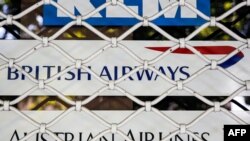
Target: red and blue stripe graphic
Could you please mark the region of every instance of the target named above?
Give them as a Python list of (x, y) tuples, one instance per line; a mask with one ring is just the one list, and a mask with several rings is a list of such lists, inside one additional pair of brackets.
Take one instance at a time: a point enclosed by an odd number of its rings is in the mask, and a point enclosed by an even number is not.
[[(231, 46), (194, 46), (194, 48), (202, 54), (205, 55), (227, 55), (231, 53), (236, 50), (236, 48)], [(226, 61), (218, 65), (226, 69), (234, 65), (240, 61), (242, 58), (243, 60), (244, 54), (241, 52), (238, 53), (230, 58)], [(179, 48), (174, 51), (171, 53), (178, 54), (195, 55), (193, 52), (186, 48)], [(161, 52), (164, 52), (171, 48), (172, 47), (145, 47), (148, 49)]]

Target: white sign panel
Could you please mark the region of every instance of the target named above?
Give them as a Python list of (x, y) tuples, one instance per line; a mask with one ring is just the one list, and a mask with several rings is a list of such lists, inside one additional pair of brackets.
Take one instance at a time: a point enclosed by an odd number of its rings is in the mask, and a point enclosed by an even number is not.
[[(119, 48), (109, 48), (84, 65), (88, 67), (100, 77), (105, 80), (110, 81), (115, 81), (137, 67), (143, 65), (134, 60), (124, 49)], [(23, 68), (27, 72), (37, 79), (47, 79), (63, 70), (69, 66), (74, 65), (74, 63), (68, 60), (55, 49), (51, 47), (47, 47), (38, 50), (17, 64)], [(181, 48), (164, 57), (153, 65), (161, 73), (176, 81), (186, 79), (205, 66), (209, 65), (196, 55), (187, 49)], [(81, 69), (76, 69), (70, 71), (48, 84), (56, 89), (66, 95), (91, 95), (105, 85), (98, 81), (93, 74)], [(159, 96), (173, 86), (151, 70), (140, 70), (117, 85), (136, 96)], [(205, 96), (228, 96), (242, 86), (240, 85), (221, 72), (216, 70), (208, 70), (187, 84), (186, 86), (195, 90)], [(35, 85), (24, 75), (19, 72), (14, 68), (8, 68), (0, 71), (0, 95), (20, 95)], [(135, 54), (144, 60), (151, 60), (157, 57), (176, 44), (170, 41), (121, 41), (120, 43), (124, 45)], [(105, 41), (52, 41), (76, 59), (86, 60), (109, 43)], [(208, 58), (217, 60), (222, 59), (244, 43), (239, 42), (222, 41), (220, 42), (195, 41), (187, 42)], [(250, 80), (250, 69), (249, 65), (250, 57), (250, 52), (246, 49), (233, 56), (223, 63), (219, 64), (222, 67), (243, 80)], [(17, 58), (22, 54), (26, 52), (39, 43), (38, 41), (28, 41), (1, 41), (0, 53), (10, 58)], [(102, 95), (113, 95), (118, 96), (122, 95), (120, 92), (106, 90)], [(54, 94), (36, 91), (33, 95), (52, 95)], [(176, 91), (172, 95), (189, 95), (188, 93)], [(1, 60), (1, 64), (7, 63)]]
[[(83, 112), (82, 113), (76, 112), (72, 112), (59, 121), (53, 126), (48, 128), (65, 141), (89, 141), (99, 133), (108, 128), (109, 127), (104, 126), (89, 115)], [(158, 141), (165, 137), (175, 130), (178, 129), (156, 114), (149, 112), (143, 112), (123, 126), (119, 128), (122, 131), (131, 139), (137, 141)], [(228, 116), (220, 112), (214, 112), (206, 116), (198, 122), (192, 127), (188, 129), (198, 136), (204, 141), (223, 141), (223, 128), (225, 124), (229, 124), (234, 125), (239, 123), (236, 122)], [(14, 112), (1, 112), (0, 122), (1, 140), (4, 141), (17, 141), (23, 137), (28, 133), (38, 128), (29, 123)], [(198, 111), (169, 111), (164, 113), (178, 123), (189, 123), (204, 112)], [(99, 111), (95, 113), (106, 120), (111, 123), (119, 123), (134, 112), (130, 111)], [(48, 123), (62, 112), (52, 112), (44, 111), (42, 112), (23, 112), (40, 123)], [(39, 133), (31, 137), (28, 141), (55, 141), (48, 135)], [(181, 134), (172, 137), (170, 141), (196, 141), (189, 134)], [(99, 139), (98, 141), (124, 141), (124, 139), (118, 135), (107, 134)], [(245, 112), (234, 112), (246, 122), (250, 123), (249, 113)]]

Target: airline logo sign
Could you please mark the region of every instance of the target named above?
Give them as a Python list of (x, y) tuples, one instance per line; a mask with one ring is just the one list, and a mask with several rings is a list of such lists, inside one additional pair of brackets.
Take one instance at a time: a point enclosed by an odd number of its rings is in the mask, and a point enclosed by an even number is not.
[[(124, 26), (133, 25), (140, 22), (125, 10), (118, 6), (108, 6), (108, 7), (94, 15), (90, 18), (85, 21), (93, 25), (119, 25)], [(200, 25), (206, 22), (195, 13), (186, 7), (176, 6), (152, 22), (158, 25), (165, 26), (189, 26)], [(139, 15), (145, 17), (150, 17), (156, 14), (177, 0), (118, 0), (125, 3), (125, 5)], [(90, 12), (94, 10), (106, 2), (111, 0), (56, 0), (58, 4), (62, 6), (68, 11), (76, 15), (86, 15)], [(51, 5), (44, 5), (44, 25), (64, 25), (73, 20), (67, 15), (55, 7)], [(189, 3), (206, 15), (210, 17), (210, 0), (187, 0), (188, 4)]]
[[(235, 47), (229, 46), (194, 46), (194, 48), (202, 54), (205, 55), (227, 55), (234, 51), (235, 49)], [(238, 53), (219, 65), (220, 66), (224, 68), (224, 69), (228, 68), (232, 66), (241, 60), (244, 56), (243, 52), (240, 52)], [(179, 48), (171, 53), (175, 54), (194, 54), (193, 52), (186, 48)], [(164, 52), (171, 48), (172, 47), (147, 47), (148, 49), (161, 52), (163, 53)]]
[[(85, 65), (99, 77), (107, 81), (115, 81), (128, 73), (137, 67), (143, 65), (134, 60), (123, 48), (111, 48), (106, 50)], [(153, 65), (160, 73), (175, 81), (188, 79), (189, 77), (208, 64), (201, 59), (196, 54), (185, 48), (180, 48), (167, 55)], [(37, 79), (48, 79), (61, 72), (69, 66), (74, 65), (56, 50), (52, 48), (43, 48), (34, 53), (18, 64), (28, 73)], [(97, 89), (102, 88), (104, 84), (100, 83), (94, 74), (84, 69), (75, 69), (67, 72), (57, 78), (52, 82), (48, 84), (54, 87), (66, 95), (92, 95)], [(142, 96), (142, 95), (155, 96), (160, 95), (173, 86), (152, 70), (140, 70), (134, 73), (119, 84), (118, 85), (135, 95)], [(203, 73), (198, 77), (188, 83), (188, 87), (192, 88), (203, 95), (210, 96), (218, 95), (227, 96), (241, 86), (228, 77), (217, 71), (208, 71)], [(21, 94), (33, 86), (28, 77), (24, 75), (14, 68), (8, 68), (0, 71), (0, 94), (16, 95)], [(177, 43), (169, 41), (120, 41), (124, 45), (132, 52), (144, 60), (152, 60), (166, 51)], [(238, 47), (244, 43), (233, 41), (218, 42), (200, 41), (191, 41), (187, 43), (191, 45), (197, 50), (208, 58), (211, 59), (219, 60), (231, 53)], [(52, 41), (68, 53), (75, 58), (85, 60), (100, 50), (108, 43), (105, 41)], [(250, 52), (242, 51), (229, 58), (224, 63), (217, 64), (226, 69), (241, 79), (248, 80), (250, 71), (248, 67)], [(27, 41), (7, 41), (1, 41), (0, 53), (10, 58), (17, 58), (26, 51), (32, 49), (32, 46), (39, 44), (39, 41), (28, 41), (30, 46), (27, 46)], [(120, 93), (115, 91), (108, 91), (101, 94), (106, 95), (120, 95)], [(217, 87), (221, 85), (223, 83), (223, 87)], [(173, 92), (173, 94), (182, 94)]]
[[(57, 122), (56, 124), (49, 128), (56, 135), (64, 141), (90, 141), (102, 131), (106, 130), (108, 128), (100, 123), (95, 119), (87, 114), (78, 112), (72, 112)], [(177, 129), (172, 124), (153, 112), (143, 112), (118, 129), (134, 141), (159, 141)], [(205, 117), (189, 129), (189, 130), (203, 141), (223, 141), (224, 125), (230, 123), (234, 125), (239, 124), (234, 119), (221, 112), (212, 112)], [(22, 118), (14, 112), (1, 112), (0, 120), (1, 138), (2, 141), (18, 141), (26, 135), (37, 128)], [(175, 120), (178, 123), (190, 123), (194, 119), (201, 115), (204, 111), (160, 111), (168, 117)], [(133, 113), (135, 111), (91, 111), (104, 119), (109, 123), (118, 123)], [(52, 120), (63, 112), (50, 111), (34, 112), (24, 111), (24, 114), (41, 123), (47, 123)], [(36, 133), (25, 141), (56, 141), (46, 133)], [(168, 141), (195, 141), (197, 140), (188, 134), (179, 134), (171, 137)], [(96, 141), (125, 141), (125, 139), (118, 135), (112, 134), (106, 134)], [(243, 111), (233, 111), (233, 114), (238, 116), (247, 123), (250, 124), (249, 112)], [(151, 124), (153, 120), (155, 124)]]

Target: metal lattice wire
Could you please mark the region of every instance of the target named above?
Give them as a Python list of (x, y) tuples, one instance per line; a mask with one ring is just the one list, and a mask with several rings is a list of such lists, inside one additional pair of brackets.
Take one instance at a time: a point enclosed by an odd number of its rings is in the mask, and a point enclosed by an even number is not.
[[(241, 51), (250, 48), (250, 39), (245, 39), (239, 36), (219, 22), (234, 12), (243, 7), (250, 6), (250, 0), (245, 1), (238, 4), (234, 7), (220, 16), (218, 17), (208, 17), (184, 0), (174, 2), (158, 13), (150, 17), (142, 17), (129, 8), (123, 3), (117, 0), (110, 0), (86, 15), (76, 16), (66, 10), (61, 6), (52, 0), (42, 0), (27, 9), (16, 15), (6, 15), (0, 12), (0, 16), (5, 19), (0, 22), (0, 26), (9, 25), (15, 25), (36, 40), (41, 42), (28, 51), (16, 58), (10, 58), (0, 53), (0, 57), (5, 63), (0, 66), (0, 70), (10, 68), (14, 68), (31, 80), (35, 85), (17, 98), (11, 101), (5, 100), (0, 100), (0, 113), (3, 111), (12, 111), (19, 115), (37, 128), (24, 137), (19, 141), (25, 141), (37, 133), (47, 133), (56, 140), (63, 141), (55, 134), (49, 128), (55, 125), (60, 120), (73, 111), (84, 112), (104, 125), (107, 129), (102, 131), (91, 140), (96, 140), (108, 133), (118, 134), (126, 140), (132, 141), (120, 128), (126, 124), (135, 117), (143, 112), (151, 112), (161, 117), (177, 128), (162, 140), (167, 140), (176, 135), (185, 133), (191, 136), (198, 141), (202, 141), (202, 139), (196, 135), (189, 129), (202, 119), (212, 112), (222, 112), (241, 124), (248, 124), (236, 115), (222, 107), (244, 91), (250, 90), (250, 80), (242, 80), (233, 74), (218, 65), (224, 62)], [(51, 92), (68, 104), (72, 106), (60, 115), (47, 123), (39, 123), (21, 111), (14, 107), (14, 105), (20, 102), (38, 89)], [(202, 114), (189, 123), (180, 124), (166, 115), (161, 111), (153, 107), (171, 94), (175, 90), (182, 90), (189, 93), (211, 107)], [(142, 107), (140, 108), (127, 117), (122, 121), (118, 123), (110, 123), (84, 106), (97, 97), (106, 90), (118, 91)], [(57, 39), (63, 33), (74, 25), (85, 27), (107, 42), (107, 45), (84, 60), (76, 58), (65, 51), (53, 41)], [(123, 40), (130, 34), (142, 26), (151, 27), (169, 40), (176, 43), (170, 49), (155, 58), (151, 60), (144, 60), (130, 50), (124, 45), (120, 43)], [(243, 44), (228, 55), (219, 60), (210, 59), (203, 55), (191, 45), (189, 43), (199, 32), (210, 26), (219, 28), (232, 37)], [(117, 80), (113, 81), (108, 81), (103, 79), (85, 65), (92, 60), (107, 50), (107, 49), (120, 48), (141, 65), (137, 67)], [(17, 21), (19, 19), (43, 5), (52, 5), (57, 8), (70, 17), (73, 20), (63, 27), (53, 35), (49, 37), (40, 37), (27, 29), (27, 28)], [(185, 80), (175, 81), (163, 74), (158, 70), (153, 67), (153, 65), (172, 52), (179, 48), (187, 48), (196, 55), (207, 63), (205, 66)], [(100, 82), (104, 85), (104, 86), (84, 100), (74, 101), (68, 98), (62, 93), (49, 85), (52, 82), (69, 71), (74, 70), (75, 69), (83, 69), (92, 75)], [(221, 72), (242, 86), (225, 99), (226, 100), (214, 102), (203, 96), (194, 90), (187, 87), (186, 84), (190, 82), (197, 77), (208, 70), (216, 70)], [(151, 22), (158, 18), (168, 11), (177, 6), (185, 6), (197, 14), (207, 22), (202, 25), (189, 35), (187, 37), (178, 39), (172, 36), (153, 23)], [(154, 72), (166, 81), (174, 86), (166, 91), (154, 100), (145, 102), (139, 99), (121, 87), (117, 85), (138, 71), (143, 69), (146, 70), (151, 70)], [(45, 48), (52, 48), (69, 60), (72, 64), (62, 71), (47, 79), (42, 79), (38, 80), (21, 68), (19, 63), (34, 53)], [(125, 32), (121, 36), (109, 38), (94, 27), (84, 21), (109, 6), (117, 6), (127, 11), (135, 18), (140, 21)]]

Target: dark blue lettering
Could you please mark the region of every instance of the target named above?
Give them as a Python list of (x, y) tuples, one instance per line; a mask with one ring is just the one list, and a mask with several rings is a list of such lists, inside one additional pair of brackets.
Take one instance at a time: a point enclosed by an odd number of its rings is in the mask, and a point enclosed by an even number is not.
[(43, 136), (46, 135), (47, 135), (47, 133), (43, 133), (42, 135), (41, 133), (41, 137), (42, 141), (47, 141), (47, 139)]
[(17, 69), (12, 68), (8, 68), (8, 80), (14, 80), (18, 79), (19, 76), (18, 71)]
[(136, 72), (138, 80), (140, 80), (141, 81), (143, 77), (144, 73), (145, 70), (140, 70)]
[(38, 81), (39, 79), (39, 66), (36, 66), (35, 69), (35, 77)]
[(163, 135), (162, 134), (164, 133), (160, 132), (159, 135), (159, 140), (162, 140), (163, 139)]
[[(160, 72), (165, 75), (166, 75), (166, 73), (163, 67), (161, 65), (158, 70)], [(159, 76), (158, 73), (155, 78), (156, 81)]]
[(92, 133), (90, 133), (87, 139), (87, 141), (91, 141), (93, 138), (93, 137)]
[(75, 136), (71, 133), (67, 132), (65, 134), (65, 141), (73, 141), (74, 137)]
[(169, 66), (167, 67), (171, 75), (171, 79), (174, 80), (175, 80), (175, 76), (177, 71), (179, 68), (180, 67), (176, 67), (176, 69), (174, 70)]
[(152, 80), (154, 72), (150, 70), (145, 70), (146, 74), (148, 80)]
[(67, 74), (69, 77), (66, 77), (65, 75), (65, 80), (70, 80), (68, 81), (73, 80), (75, 79), (75, 73), (71, 72), (73, 71), (68, 71)]
[(79, 135), (79, 141), (82, 141), (82, 132), (80, 132)]
[[(25, 72), (30, 73), (31, 73), (33, 69), (32, 68), (31, 66), (22, 66), (22, 68)], [(21, 80), (25, 80), (25, 75), (23, 73), (21, 76)]]
[(175, 141), (183, 141), (183, 139), (178, 135), (175, 136)]
[(145, 141), (153, 141), (154, 139), (154, 134), (150, 132), (145, 132)]
[(60, 138), (61, 138), (63, 137), (59, 135), (64, 135), (64, 133), (62, 132), (54, 132), (54, 134)]
[(130, 129), (127, 135), (131, 140), (135, 141), (135, 139), (131, 130), (132, 129)]
[(54, 66), (44, 66), (42, 67), (47, 68), (47, 79), (51, 77), (51, 69), (56, 67)]
[[(87, 80), (91, 80), (91, 74), (87, 72), (83, 72), (82, 69), (78, 69), (78, 75), (77, 80), (81, 80), (82, 79), (81, 76), (83, 74), (87, 74)], [(88, 68), (91, 69), (90, 65)]]
[(180, 72), (186, 76), (185, 78), (181, 78), (179, 79), (184, 80), (190, 77), (190, 74), (188, 72), (189, 67), (188, 66), (184, 66), (180, 68)]
[[(62, 71), (61, 66), (58, 66), (57, 68), (57, 72), (60, 73)], [(61, 80), (61, 76), (60, 75), (57, 79), (57, 80)]]
[(206, 132), (205, 132), (201, 134), (201, 139), (202, 137), (203, 141), (208, 141), (205, 137), (205, 135), (210, 136), (210, 133)]
[[(14, 133), (11, 138), (10, 141), (13, 141), (20, 140), (20, 139), (16, 130), (15, 129)], [(15, 136), (15, 138), (17, 139), (13, 140)]]
[(118, 66), (115, 66), (114, 69), (114, 80), (117, 80), (118, 78)]
[(140, 141), (143, 141), (143, 132), (139, 132), (140, 136)]
[(106, 137), (104, 136), (100, 138), (100, 141), (103, 141), (104, 138), (104, 141), (108, 141)]
[(101, 72), (100, 77), (102, 77), (107, 76), (108, 78), (108, 80), (112, 80), (112, 78), (108, 69), (107, 66), (104, 66)]
[[(123, 66), (122, 69), (122, 76), (123, 76), (130, 72), (131, 70), (132, 72), (132, 67), (128, 66)], [(130, 79), (128, 80), (134, 80), (131, 76), (127, 77)]]

